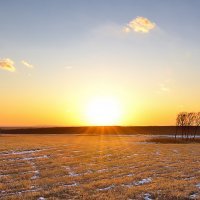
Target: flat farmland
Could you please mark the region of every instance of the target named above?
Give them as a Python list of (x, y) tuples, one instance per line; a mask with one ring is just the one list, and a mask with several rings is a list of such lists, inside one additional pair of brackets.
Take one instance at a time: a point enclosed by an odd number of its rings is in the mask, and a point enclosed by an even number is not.
[(160, 144), (147, 141), (152, 136), (140, 135), (84, 135), (78, 134), (74, 135), (64, 134), (60, 135), (52, 134), (23, 135), (17, 134), (2, 134), (0, 137), (0, 199), (10, 200), (35, 199), (41, 200), (48, 199), (82, 199), (93, 200), (97, 199), (104, 200), (118, 199), (122, 200), (141, 199), (149, 200), (154, 199), (168, 199), (172, 200), (177, 199), (183, 200), (188, 199), (198, 199), (200, 196), (200, 145), (195, 143), (185, 144)]

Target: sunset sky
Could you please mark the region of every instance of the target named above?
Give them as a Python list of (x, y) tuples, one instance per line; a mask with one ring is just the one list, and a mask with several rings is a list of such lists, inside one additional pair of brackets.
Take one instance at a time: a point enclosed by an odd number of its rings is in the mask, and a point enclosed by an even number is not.
[[(117, 119), (112, 121), (108, 120), (108, 125), (174, 125), (176, 114), (181, 111), (200, 111), (200, 105), (200, 19), (200, 1), (192, 0), (169, 0), (165, 1), (155, 0), (65, 0), (0, 0), (0, 117), (0, 126), (66, 126), (95, 125), (98, 118), (94, 113), (104, 111), (116, 113)], [(107, 118), (116, 117), (108, 113)], [(97, 102), (106, 102), (101, 105)]]

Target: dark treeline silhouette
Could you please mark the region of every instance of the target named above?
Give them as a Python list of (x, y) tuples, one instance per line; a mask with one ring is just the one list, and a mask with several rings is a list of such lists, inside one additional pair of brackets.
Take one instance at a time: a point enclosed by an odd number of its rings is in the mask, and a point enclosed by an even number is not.
[(176, 126), (175, 139), (176, 137), (181, 135), (181, 138), (184, 139), (188, 140), (189, 139), (195, 139), (196, 136), (200, 125), (200, 112), (182, 112), (178, 114), (176, 120)]
[[(185, 133), (185, 129), (183, 129), (183, 131), (181, 126), (85, 126), (83, 127), (39, 127), (41, 128), (33, 127), (20, 128), (15, 127), (11, 128), (2, 127), (1, 130), (1, 135), (6, 134), (71, 134), (69, 135), (77, 134), (102, 135), (100, 134), (123, 135), (135, 135), (139, 134), (150, 135), (169, 135), (174, 136), (174, 132), (176, 135), (180, 135), (182, 132)], [(189, 127), (189, 132), (194, 135), (192, 136), (200, 135), (200, 128), (193, 126)]]
[[(47, 127), (39, 128), (35, 127), (19, 128), (2, 128), (2, 134), (88, 134), (92, 135), (107, 134), (112, 134), (117, 135), (115, 134), (135, 135), (139, 134), (150, 135), (171, 135), (173, 136), (176, 130), (176, 126), (87, 126), (83, 127)], [(200, 134), (200, 128), (197, 132), (197, 134)]]

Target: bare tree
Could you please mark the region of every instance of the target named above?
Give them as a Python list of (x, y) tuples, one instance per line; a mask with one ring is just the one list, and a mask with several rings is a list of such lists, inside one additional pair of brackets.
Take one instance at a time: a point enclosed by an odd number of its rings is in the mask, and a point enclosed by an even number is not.
[(190, 128), (193, 124), (194, 125), (195, 120), (196, 116), (196, 113), (192, 112), (188, 113), (187, 112), (186, 122), (186, 126), (187, 128), (186, 133), (186, 137), (188, 140), (191, 134), (189, 133), (191, 132)]
[(195, 124), (195, 129), (193, 139), (195, 139), (198, 129), (200, 125), (200, 112), (197, 112), (195, 117), (194, 126)]
[(181, 112), (177, 114), (176, 123), (176, 129), (175, 138), (176, 140), (179, 130), (181, 130), (182, 139), (191, 139), (193, 135), (193, 139), (195, 139), (198, 129), (200, 125), (200, 112), (194, 113), (196, 112), (188, 112), (190, 113), (185, 112)]
[(181, 112), (180, 115), (180, 124), (182, 131), (182, 140), (184, 138), (184, 134), (186, 134), (186, 128), (185, 130), (187, 123), (187, 112)]
[(179, 113), (176, 118), (176, 127), (175, 138), (175, 140), (178, 134), (179, 127), (181, 126), (181, 113)]

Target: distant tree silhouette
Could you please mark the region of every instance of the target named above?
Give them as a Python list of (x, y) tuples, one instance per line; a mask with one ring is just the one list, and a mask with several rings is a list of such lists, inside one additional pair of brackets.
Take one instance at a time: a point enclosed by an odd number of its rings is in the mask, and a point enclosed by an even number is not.
[(192, 133), (189, 133), (192, 131), (190, 131), (190, 127), (194, 125), (196, 116), (196, 113), (192, 112), (189, 113), (187, 113), (186, 118), (186, 123), (187, 127), (185, 128), (187, 128), (186, 133), (186, 138), (189, 139), (190, 135), (191, 134), (192, 136)]
[(195, 139), (198, 129), (200, 125), (200, 112), (197, 112), (195, 116), (195, 123), (194, 121), (195, 125), (195, 129), (193, 139)]
[(187, 112), (181, 112), (180, 115), (180, 125), (181, 127), (182, 139), (184, 138), (185, 131), (186, 133), (185, 129), (187, 122)]
[(179, 131), (179, 127), (181, 126), (181, 113), (179, 113), (176, 118), (176, 127), (175, 138), (175, 140), (177, 136)]
[[(200, 125), (200, 112), (195, 113), (195, 112), (181, 112), (177, 114), (176, 121), (176, 126), (175, 139), (176, 139), (179, 132), (180, 129), (181, 131), (181, 138), (184, 139), (195, 139), (198, 129), (198, 128)], [(190, 128), (193, 127), (192, 129)], [(193, 134), (193, 138), (192, 136)]]

